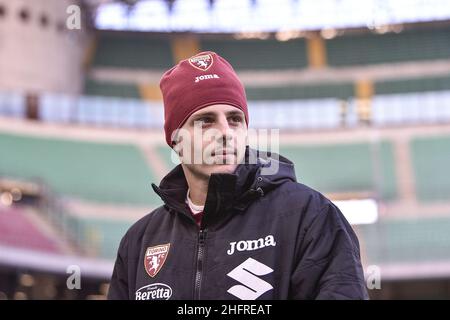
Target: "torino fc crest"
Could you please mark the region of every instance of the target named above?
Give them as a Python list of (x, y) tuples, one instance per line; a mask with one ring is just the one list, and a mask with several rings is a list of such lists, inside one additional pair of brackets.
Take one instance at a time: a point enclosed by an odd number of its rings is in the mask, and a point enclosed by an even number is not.
[(145, 253), (144, 259), (144, 263), (145, 269), (149, 276), (153, 278), (160, 270), (164, 264), (168, 254), (170, 246), (170, 243), (166, 244), (150, 247), (148, 247)]
[(213, 58), (211, 54), (207, 54), (205, 55), (201, 55), (195, 56), (189, 59), (189, 63), (194, 67), (203, 71), (205, 71), (209, 69), (209, 68), (213, 63)]

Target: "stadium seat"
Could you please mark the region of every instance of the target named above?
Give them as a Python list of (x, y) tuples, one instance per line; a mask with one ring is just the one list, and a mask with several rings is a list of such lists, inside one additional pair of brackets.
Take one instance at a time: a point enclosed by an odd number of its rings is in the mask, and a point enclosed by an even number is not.
[(257, 87), (247, 86), (246, 91), (248, 100), (282, 100), (305, 99), (331, 98), (346, 99), (354, 95), (352, 83), (340, 83), (338, 84), (324, 84), (316, 85), (294, 86), (289, 86)]
[(283, 42), (272, 40), (233, 40), (205, 39), (201, 41), (201, 49), (218, 52), (232, 64), (234, 68), (238, 70), (253, 69), (259, 70), (264, 69), (291, 69), (296, 68), (298, 69), (307, 67), (306, 46), (305, 39), (300, 39)]
[(363, 251), (367, 254), (366, 259), (366, 264), (412, 263), (425, 262), (447, 261), (449, 257), (450, 247), (450, 220), (448, 217), (434, 218), (422, 218), (410, 219), (406, 218), (395, 220), (382, 220), (375, 224), (371, 225), (359, 225), (357, 229), (360, 236), (360, 242), (363, 247)]
[[(326, 193), (355, 192), (372, 192), (383, 200), (393, 200), (397, 196), (393, 152), (391, 143), (387, 142), (382, 142), (378, 145), (371, 145), (364, 143), (333, 145), (289, 146), (281, 146), (281, 154), (294, 162), (298, 181)], [(375, 179), (377, 167), (380, 169), (379, 179)]]
[(450, 182), (448, 177), (450, 158), (450, 136), (438, 136), (436, 137), (423, 137), (414, 139), (411, 143), (411, 153), (414, 166), (414, 170), (417, 194), (419, 199), (423, 201), (448, 201), (450, 198)]
[(421, 61), (439, 59), (447, 59), (450, 55), (450, 39), (448, 36), (448, 29), (441, 28), (437, 29), (430, 29), (409, 31), (405, 31), (399, 34), (391, 33), (379, 35), (374, 34), (352, 35), (334, 38), (326, 42), (327, 48), (327, 60), (330, 66), (341, 66), (364, 65), (383, 63), (390, 63), (412, 61)]
[(97, 47), (93, 61), (93, 67), (114, 67), (140, 69), (166, 69), (172, 66), (173, 62), (170, 41), (166, 38), (162, 39), (150, 38), (144, 35), (135, 35), (116, 33), (100, 33), (97, 42)]
[(159, 203), (159, 198), (152, 192), (150, 184), (156, 181), (156, 177), (148, 166), (141, 152), (134, 145), (100, 143), (54, 139), (39, 138), (4, 134), (0, 134), (0, 150), (10, 150), (3, 153), (0, 159), (0, 166), (3, 175), (37, 180), (49, 185), (52, 190), (64, 196), (76, 197), (96, 202), (121, 203), (126, 204), (147, 205)]
[(0, 245), (5, 246), (31, 250), (41, 251), (53, 253), (59, 253), (60, 251), (57, 243), (36, 226), (34, 222), (28, 217), (26, 212), (23, 209), (14, 207), (4, 207), (0, 205)]
[(87, 79), (85, 82), (84, 94), (91, 96), (119, 97), (126, 98), (134, 98), (139, 99), (141, 98), (137, 84), (125, 83), (117, 83), (102, 81), (98, 81), (91, 79)]
[(378, 95), (388, 94), (407, 93), (412, 93), (448, 90), (450, 90), (450, 76), (442, 76), (440, 77), (434, 77), (412, 78), (395, 80), (391, 80), (377, 81), (375, 84), (375, 93)]
[(120, 241), (123, 236), (126, 232), (128, 228), (132, 225), (133, 221), (127, 221), (125, 216), (124, 220), (102, 219), (84, 218), (72, 216), (68, 221), (67, 227), (71, 230), (79, 243), (89, 254), (94, 256), (113, 260), (116, 256)]

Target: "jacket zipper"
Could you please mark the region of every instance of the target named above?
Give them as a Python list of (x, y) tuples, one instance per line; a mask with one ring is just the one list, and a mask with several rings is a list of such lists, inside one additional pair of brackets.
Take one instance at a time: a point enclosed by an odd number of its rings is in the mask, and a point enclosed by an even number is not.
[(195, 280), (195, 284), (194, 299), (196, 299), (200, 300), (200, 294), (201, 284), (203, 272), (203, 264), (204, 254), (205, 242), (207, 230), (205, 229), (200, 229), (198, 236), (198, 245), (197, 254)]

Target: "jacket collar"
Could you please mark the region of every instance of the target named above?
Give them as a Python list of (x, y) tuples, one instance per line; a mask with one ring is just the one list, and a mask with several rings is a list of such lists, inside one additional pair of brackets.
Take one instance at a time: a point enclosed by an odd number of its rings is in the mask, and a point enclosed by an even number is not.
[[(202, 225), (211, 225), (219, 220), (231, 211), (244, 212), (250, 204), (256, 200), (288, 180), (296, 181), (293, 165), (288, 159), (278, 155), (274, 159), (271, 154), (252, 149), (247, 146), (246, 150), (244, 163), (238, 165), (234, 173), (224, 173), (212, 174), (209, 181)], [(191, 215), (185, 204), (185, 198), (188, 187), (182, 166), (178, 165), (164, 177), (159, 187), (152, 183), (153, 189), (161, 198), (169, 209), (179, 212), (191, 217)], [(278, 172), (272, 175), (261, 175), (262, 168), (272, 165), (273, 161), (278, 161), (279, 168)], [(256, 161), (249, 162), (256, 159)]]

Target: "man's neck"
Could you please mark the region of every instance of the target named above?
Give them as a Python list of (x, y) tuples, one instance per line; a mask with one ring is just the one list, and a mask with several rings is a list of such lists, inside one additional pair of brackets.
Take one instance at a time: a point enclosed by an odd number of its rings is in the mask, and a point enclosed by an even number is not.
[(186, 179), (189, 189), (189, 197), (193, 204), (199, 206), (204, 206), (206, 201), (208, 186), (209, 179), (203, 179), (193, 175), (189, 170), (184, 170), (185, 175)]
[(194, 205), (200, 206), (204, 206), (205, 205), (208, 188), (208, 182), (204, 183), (201, 181), (202, 183), (193, 183), (189, 184), (188, 182), (189, 188), (189, 197)]

